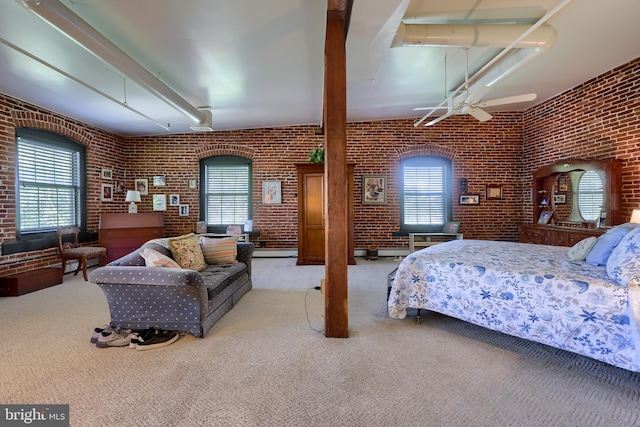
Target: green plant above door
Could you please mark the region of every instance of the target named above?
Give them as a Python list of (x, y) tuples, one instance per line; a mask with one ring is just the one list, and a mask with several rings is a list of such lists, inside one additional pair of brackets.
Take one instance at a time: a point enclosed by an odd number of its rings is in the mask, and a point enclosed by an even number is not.
[(324, 161), (324, 149), (321, 144), (318, 147), (311, 151), (310, 156), (309, 154), (308, 162), (313, 163), (323, 163)]

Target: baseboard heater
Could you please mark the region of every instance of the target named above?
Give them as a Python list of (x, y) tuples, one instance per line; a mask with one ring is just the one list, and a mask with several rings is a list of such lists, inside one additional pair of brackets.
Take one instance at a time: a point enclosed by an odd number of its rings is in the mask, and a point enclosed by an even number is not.
[[(297, 257), (297, 250), (284, 248), (280, 249), (276, 248), (256, 248), (253, 253), (253, 257), (258, 258), (282, 258)], [(407, 256), (409, 253), (408, 249), (402, 248), (389, 248), (385, 249), (378, 249), (378, 257), (390, 257)], [(367, 253), (367, 249), (354, 249), (354, 257), (366, 257)]]

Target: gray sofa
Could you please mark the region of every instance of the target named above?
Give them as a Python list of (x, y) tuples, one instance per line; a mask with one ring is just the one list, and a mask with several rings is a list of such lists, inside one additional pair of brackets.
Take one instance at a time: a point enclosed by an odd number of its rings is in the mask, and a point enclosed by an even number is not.
[(144, 329), (152, 327), (159, 329), (175, 331), (183, 331), (198, 337), (204, 337), (212, 326), (237, 303), (240, 298), (252, 288), (251, 273), (251, 264), (254, 246), (251, 242), (237, 242), (237, 264), (209, 265), (204, 271), (158, 267), (146, 267), (145, 261), (139, 254), (146, 246), (170, 257), (171, 253), (161, 239), (146, 242), (141, 248), (90, 273), (89, 281), (95, 283), (105, 292), (111, 315), (111, 325), (129, 329)]

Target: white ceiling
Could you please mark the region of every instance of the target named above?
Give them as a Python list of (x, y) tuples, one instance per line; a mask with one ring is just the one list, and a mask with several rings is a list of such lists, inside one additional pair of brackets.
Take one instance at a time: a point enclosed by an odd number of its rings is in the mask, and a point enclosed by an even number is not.
[[(324, 48), (327, 0), (62, 0), (65, 5), (195, 107), (211, 107), (214, 131), (295, 125), (320, 125), (322, 121)], [(390, 47), (400, 22), (438, 24), (533, 24), (562, 2), (558, 0), (354, 0), (347, 42), (347, 94), (348, 122), (421, 117), (413, 108), (439, 105), (445, 98), (445, 54), (447, 90), (456, 89), (465, 79), (465, 50), (461, 47)], [(79, 46), (24, 7), (21, 0), (0, 0), (0, 92), (121, 135), (144, 135), (190, 132), (191, 120)], [(537, 100), (504, 106), (502, 110), (524, 110), (615, 67), (640, 56), (640, 0), (572, 0), (546, 22), (557, 31), (557, 40), (548, 50), (496, 83), (486, 99), (536, 92)], [(471, 75), (500, 52), (501, 48), (470, 47), (469, 66)], [(170, 124), (170, 131), (157, 124)]]

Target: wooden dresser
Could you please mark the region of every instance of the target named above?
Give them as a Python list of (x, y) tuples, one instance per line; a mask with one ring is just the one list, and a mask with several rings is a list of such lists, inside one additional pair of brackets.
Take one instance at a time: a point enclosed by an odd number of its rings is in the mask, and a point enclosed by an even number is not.
[(531, 224), (521, 224), (519, 232), (519, 241), (523, 243), (531, 243), (558, 246), (572, 246), (585, 238), (593, 236), (597, 237), (603, 234), (607, 230), (603, 229), (563, 227), (551, 225)]
[(110, 262), (123, 256), (135, 250), (147, 241), (156, 238), (165, 237), (163, 213), (157, 212), (151, 213), (137, 213), (133, 214), (125, 213), (117, 213), (101, 214), (99, 228), (99, 245), (107, 249), (107, 262)]

